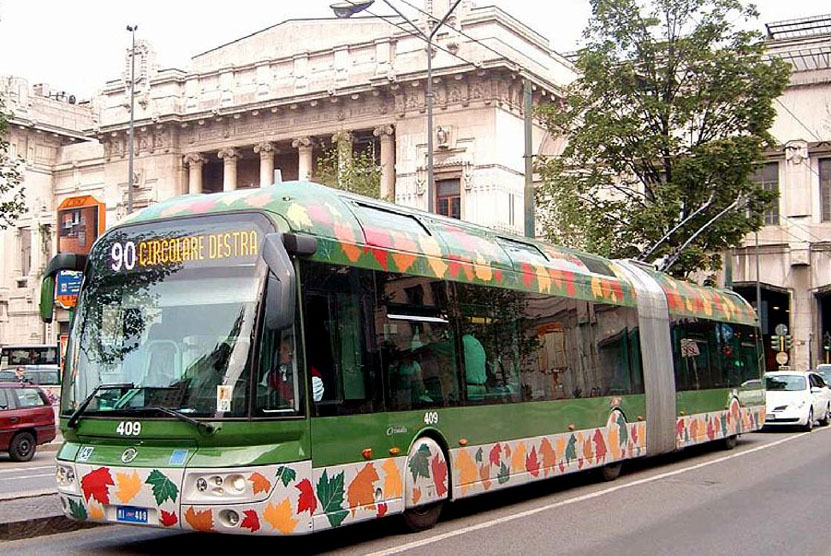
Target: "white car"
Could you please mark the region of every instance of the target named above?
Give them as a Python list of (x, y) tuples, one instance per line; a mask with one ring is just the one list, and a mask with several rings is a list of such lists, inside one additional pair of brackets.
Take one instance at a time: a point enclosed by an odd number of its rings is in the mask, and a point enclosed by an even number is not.
[(811, 372), (787, 371), (765, 372), (766, 398), (766, 413), (765, 426), (801, 426), (803, 430), (810, 431), (817, 420), (823, 426), (828, 425), (831, 419), (831, 392), (819, 374)]

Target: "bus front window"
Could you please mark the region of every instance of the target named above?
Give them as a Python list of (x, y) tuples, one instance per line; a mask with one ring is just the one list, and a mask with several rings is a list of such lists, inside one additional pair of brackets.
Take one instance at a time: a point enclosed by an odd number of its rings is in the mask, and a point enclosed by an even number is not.
[(252, 335), (260, 293), (266, 270), (259, 253), (268, 225), (263, 217), (244, 216), (199, 219), (122, 228), (104, 236), (94, 248), (73, 325), (67, 357), (62, 413), (69, 414), (100, 385), (131, 384), (131, 388), (98, 390), (84, 414), (113, 414), (157, 408), (171, 409), (195, 417), (237, 417), (247, 415)]

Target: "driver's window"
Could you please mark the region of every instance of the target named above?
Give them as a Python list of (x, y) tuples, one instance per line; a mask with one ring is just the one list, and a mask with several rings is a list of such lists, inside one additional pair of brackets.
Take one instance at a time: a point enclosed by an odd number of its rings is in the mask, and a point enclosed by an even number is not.
[(302, 396), (303, 392), (303, 382), (297, 362), (298, 358), (296, 351), (297, 344), (293, 328), (281, 330), (265, 330), (261, 344), (261, 356), (256, 385), (256, 413), (261, 416), (272, 416), (295, 415), (303, 412)]

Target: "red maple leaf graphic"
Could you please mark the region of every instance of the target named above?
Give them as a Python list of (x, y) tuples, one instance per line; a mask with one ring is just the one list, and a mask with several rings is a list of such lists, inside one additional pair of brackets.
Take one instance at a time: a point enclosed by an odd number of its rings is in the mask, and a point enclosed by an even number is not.
[(537, 457), (537, 453), (535, 447), (533, 447), (530, 454), (526, 455), (526, 469), (532, 476), (537, 477), (539, 473), (540, 464)]
[(684, 432), (684, 421), (679, 419), (677, 422), (677, 434), (679, 438), (683, 438)]
[(388, 509), (388, 507), (387, 503), (380, 503), (378, 504), (377, 505), (377, 512), (376, 517), (383, 517), (386, 513)]
[(258, 515), (255, 510), (247, 510), (243, 512), (245, 517), (240, 525), (243, 528), (249, 529), (252, 533), (258, 531), (260, 528), (260, 523)]
[(501, 451), (501, 447), (499, 443), (496, 443), (490, 451), (489, 456), (489, 463), (498, 467), (500, 463)]
[(521, 266), (522, 277), (526, 288), (530, 288), (534, 280), (535, 276), (535, 272), (533, 268), (530, 264), (526, 263), (522, 263)]
[(317, 501), (311, 484), (309, 479), (304, 479), (295, 486), (300, 492), (298, 500), (298, 507), (297, 512), (298, 514), (308, 509), (310, 515), (313, 514), (317, 506)]
[(81, 481), (82, 490), (87, 501), (92, 497), (102, 504), (109, 504), (109, 498), (108, 487), (115, 484), (107, 468), (102, 467), (85, 475)]
[(602, 432), (598, 429), (596, 429), (593, 438), (595, 445), (595, 457), (597, 461), (603, 460), (607, 453), (607, 448), (603, 436)]
[(437, 496), (442, 497), (447, 493), (447, 488), (446, 484), (447, 480), (447, 464), (438, 454), (432, 460), (431, 465), (434, 483), (435, 483)]
[(171, 527), (175, 525), (179, 521), (175, 513), (162, 510), (161, 515), (160, 521), (164, 527)]

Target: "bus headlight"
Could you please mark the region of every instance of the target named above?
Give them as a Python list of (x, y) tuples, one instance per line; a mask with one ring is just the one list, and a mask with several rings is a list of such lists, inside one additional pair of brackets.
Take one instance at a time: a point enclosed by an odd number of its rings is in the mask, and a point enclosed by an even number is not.
[(72, 492), (76, 492), (78, 487), (77, 486), (76, 478), (74, 470), (71, 466), (58, 464), (55, 471), (56, 480), (58, 487), (62, 490)]
[(269, 493), (262, 489), (255, 492), (247, 473), (234, 472), (220, 473), (207, 471), (209, 472), (192, 472), (185, 480), (186, 500), (196, 503), (204, 503), (208, 501), (246, 502), (252, 501), (256, 498), (265, 498)]

